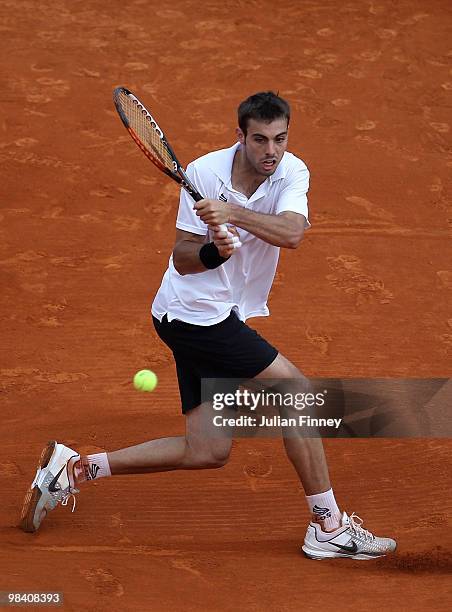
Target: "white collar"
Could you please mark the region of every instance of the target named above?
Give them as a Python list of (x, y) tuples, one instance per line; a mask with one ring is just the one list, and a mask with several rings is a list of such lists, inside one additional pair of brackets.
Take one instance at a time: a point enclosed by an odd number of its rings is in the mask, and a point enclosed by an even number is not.
[[(210, 168), (221, 181), (227, 186), (232, 180), (232, 167), (234, 158), (237, 151), (241, 145), (238, 141), (232, 147), (215, 152), (218, 153), (210, 160)], [(285, 152), (276, 170), (269, 178), (271, 184), (278, 180), (285, 178), (286, 174), (286, 165), (285, 160), (286, 154)]]

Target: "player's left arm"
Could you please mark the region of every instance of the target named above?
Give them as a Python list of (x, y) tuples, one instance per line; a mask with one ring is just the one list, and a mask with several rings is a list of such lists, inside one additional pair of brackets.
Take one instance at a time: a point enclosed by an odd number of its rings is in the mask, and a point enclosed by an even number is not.
[(230, 223), (247, 231), (266, 242), (275, 246), (292, 249), (296, 249), (300, 244), (303, 238), (306, 225), (306, 219), (304, 215), (290, 211), (286, 211), (279, 214), (268, 214), (260, 213), (231, 204)]
[(245, 230), (266, 242), (275, 246), (293, 249), (297, 248), (302, 240), (306, 223), (306, 217), (302, 214), (290, 211), (285, 211), (278, 214), (268, 214), (256, 212), (231, 203), (226, 203), (219, 201), (206, 199), (195, 204), (196, 213), (206, 223), (210, 225), (217, 225), (228, 223)]
[(236, 204), (209, 199), (201, 200), (194, 205), (196, 215), (209, 225), (229, 224), (243, 229), (273, 246), (294, 249), (298, 247), (303, 238), (305, 228), (309, 227), (308, 216), (307, 194), (309, 186), (309, 171), (301, 160), (292, 159), (283, 185), (272, 213), (261, 213), (240, 206)]

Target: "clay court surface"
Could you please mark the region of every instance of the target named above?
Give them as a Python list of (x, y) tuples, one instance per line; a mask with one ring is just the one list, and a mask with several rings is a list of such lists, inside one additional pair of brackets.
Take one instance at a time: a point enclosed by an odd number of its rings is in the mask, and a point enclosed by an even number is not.
[[(450, 6), (446, 0), (305, 1), (177, 0), (169, 4), (155, 1), (0, 0), (1, 90), (0, 154), (1, 168), (0, 252), (1, 306), (0, 590), (63, 591), (67, 611), (141, 611), (450, 610), (451, 555), (450, 439), (326, 440), (332, 480), (340, 506), (363, 517), (370, 530), (398, 539), (397, 555), (375, 561), (309, 561), (298, 553), (309, 518), (302, 491), (278, 439), (236, 440), (231, 462), (222, 470), (114, 478), (86, 486), (78, 497), (76, 511), (58, 507), (36, 535), (23, 534), (16, 527), (23, 496), (44, 443), (55, 438), (84, 452), (115, 449), (156, 437), (182, 433), (184, 428), (172, 358), (152, 329), (148, 308), (166, 267), (174, 237), (178, 189), (153, 168), (131, 141), (115, 113), (111, 98), (113, 87), (122, 84), (139, 93), (156, 114), (183, 162), (234, 142), (236, 104), (253, 92), (273, 88), (290, 101), (293, 111), (289, 149), (306, 161), (311, 171), (310, 211), (313, 226), (298, 251), (284, 251), (270, 300), (271, 318), (249, 321), (310, 377), (450, 377), (452, 271), (449, 258), (447, 180), (452, 164), (447, 148), (450, 137)], [(147, 367), (157, 372), (161, 383), (153, 395), (137, 393), (130, 384), (134, 372)]]

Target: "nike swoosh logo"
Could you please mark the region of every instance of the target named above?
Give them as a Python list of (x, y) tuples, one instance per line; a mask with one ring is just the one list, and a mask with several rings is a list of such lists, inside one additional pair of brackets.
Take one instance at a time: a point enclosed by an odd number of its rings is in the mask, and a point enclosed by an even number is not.
[(330, 542), (330, 544), (332, 544), (338, 548), (342, 551), (349, 553), (355, 554), (358, 550), (358, 546), (357, 546), (356, 542), (353, 542), (351, 546), (346, 546), (337, 544)]
[(60, 489), (56, 487), (57, 482), (61, 474), (64, 470), (66, 466), (64, 465), (57, 474), (51, 482), (49, 483), (48, 488), (51, 493), (53, 493), (59, 491)]

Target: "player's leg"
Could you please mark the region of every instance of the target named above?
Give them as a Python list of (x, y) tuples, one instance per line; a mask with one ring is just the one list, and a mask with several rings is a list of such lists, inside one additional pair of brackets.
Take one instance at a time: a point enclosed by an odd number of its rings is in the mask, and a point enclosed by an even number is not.
[(225, 464), (231, 447), (231, 432), (226, 428), (213, 428), (212, 409), (201, 401), (201, 378), (218, 375), (219, 364), (212, 364), (211, 355), (205, 356), (206, 347), (211, 347), (212, 355), (215, 355), (216, 335), (219, 331), (222, 338), (227, 337), (228, 331), (223, 329), (224, 325), (216, 325), (212, 331), (207, 327), (199, 327), (178, 321), (168, 322), (166, 316), (162, 322), (153, 319), (157, 333), (172, 351), (175, 358), (183, 411), (186, 416), (186, 435), (162, 438), (110, 453), (99, 453), (82, 457), (75, 451), (61, 444), (50, 443), (42, 453), (37, 472), (25, 498), (20, 525), (26, 531), (36, 531), (47, 512), (55, 508), (59, 503), (66, 504), (71, 495), (78, 492), (77, 486), (86, 480), (94, 480), (115, 474), (130, 474), (187, 469), (202, 469), (219, 467)]
[[(362, 520), (353, 513), (349, 517), (345, 512), (341, 514), (335, 500), (330, 484), (323, 445), (320, 437), (307, 437), (305, 432), (292, 428), (283, 428), (284, 442), (287, 454), (299, 476), (306, 493), (308, 505), (312, 513), (312, 519), (308, 527), (302, 548), (305, 555), (310, 558), (317, 559), (347, 557), (357, 559), (373, 559), (395, 551), (396, 543), (392, 538), (377, 537), (362, 527)], [(301, 392), (312, 392), (309, 380), (288, 360), (279, 353), (275, 360), (255, 378), (281, 381), (284, 388), (284, 379), (292, 381), (288, 388), (293, 390), (294, 386)]]
[(212, 405), (206, 402), (186, 412), (186, 436), (159, 438), (137, 445), (108, 453), (108, 460), (112, 474), (131, 474), (178, 470), (208, 469), (222, 467), (228, 460), (232, 444), (232, 429), (225, 427), (214, 427), (212, 419)]
[[(307, 497), (321, 492), (328, 491), (331, 487), (326, 459), (321, 438), (317, 437), (310, 438), (303, 436), (301, 431), (297, 434), (296, 429), (291, 429), (290, 435), (283, 436), (286, 452), (300, 479)], [(280, 352), (274, 361), (255, 378), (259, 379), (270, 379), (280, 381), (284, 385), (284, 379), (291, 380), (288, 389), (293, 389), (293, 385), (297, 384), (297, 391), (304, 393), (312, 391), (310, 381), (287, 359)], [(338, 513), (337, 521), (341, 517)]]
[(232, 429), (227, 427), (221, 428), (221, 432), (212, 426), (212, 409), (210, 404), (204, 403), (194, 408), (186, 413), (186, 436), (161, 438), (109, 453), (101, 453), (81, 457), (76, 451), (62, 444), (50, 442), (42, 452), (36, 475), (25, 497), (19, 525), (24, 531), (33, 532), (37, 530), (45, 516), (59, 504), (66, 505), (71, 496), (75, 500), (74, 495), (83, 482), (117, 474), (131, 474), (178, 470), (219, 468), (227, 462), (232, 444)]

